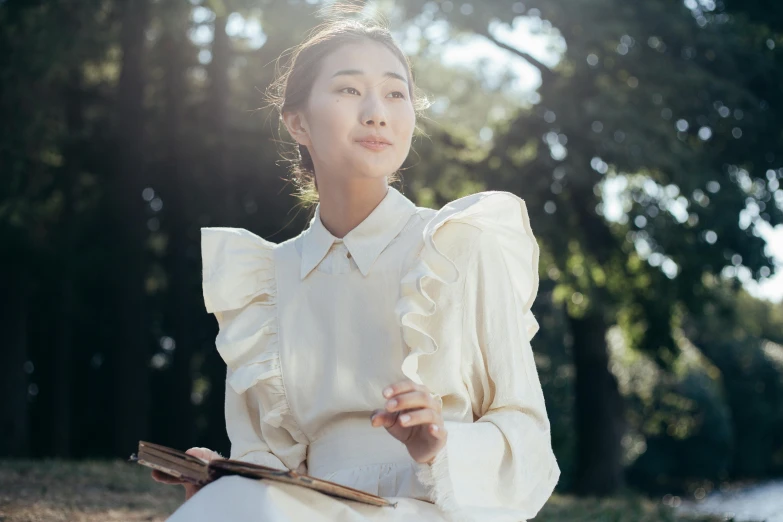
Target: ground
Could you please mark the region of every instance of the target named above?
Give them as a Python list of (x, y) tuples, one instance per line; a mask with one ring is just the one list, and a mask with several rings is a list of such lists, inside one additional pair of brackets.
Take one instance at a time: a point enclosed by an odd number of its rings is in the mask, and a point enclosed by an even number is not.
[(48, 460), (44, 461), (0, 461), (0, 522), (39, 522), (47, 521), (88, 522), (121, 521), (163, 521), (184, 499), (184, 489), (179, 486), (168, 486), (151, 481), (149, 470), (136, 464), (119, 461), (82, 461), (78, 462)]
[[(168, 486), (151, 481), (149, 470), (136, 464), (119, 461), (71, 461), (49, 460), (38, 461), (20, 460), (0, 460), (0, 522), (49, 522), (162, 521), (184, 501), (184, 490), (179, 486)], [(579, 499), (568, 496), (554, 495), (535, 520), (546, 522), (662, 522), (689, 521), (716, 522), (725, 518), (680, 518), (672, 509), (637, 496), (625, 496), (609, 499)]]

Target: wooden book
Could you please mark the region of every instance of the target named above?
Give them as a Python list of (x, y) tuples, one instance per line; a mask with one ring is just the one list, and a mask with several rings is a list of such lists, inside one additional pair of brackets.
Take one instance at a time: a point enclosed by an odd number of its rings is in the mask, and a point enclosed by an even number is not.
[(144, 441), (139, 441), (138, 455), (132, 454), (129, 460), (194, 484), (203, 486), (225, 475), (238, 475), (255, 479), (263, 479), (288, 483), (315, 490), (331, 496), (377, 506), (387, 506), (396, 507), (396, 503), (391, 502), (385, 498), (356, 489), (295, 472), (229, 459), (217, 459), (207, 462), (179, 450)]

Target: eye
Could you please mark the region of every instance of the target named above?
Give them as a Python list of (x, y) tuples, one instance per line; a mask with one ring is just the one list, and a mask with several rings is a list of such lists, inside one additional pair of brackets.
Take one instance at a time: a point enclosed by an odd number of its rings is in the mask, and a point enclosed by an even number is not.
[[(405, 99), (405, 95), (403, 92), (399, 91), (395, 91), (389, 94), (395, 95), (399, 95), (396, 97), (399, 99)], [(352, 87), (348, 87), (341, 89), (337, 92), (353, 91), (357, 94), (360, 94), (359, 91)]]

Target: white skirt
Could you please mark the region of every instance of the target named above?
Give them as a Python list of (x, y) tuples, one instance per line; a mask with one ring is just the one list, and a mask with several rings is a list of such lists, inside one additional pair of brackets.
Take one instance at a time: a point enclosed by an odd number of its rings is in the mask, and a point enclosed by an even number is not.
[(379, 507), (333, 497), (299, 486), (267, 480), (258, 480), (235, 476), (223, 477), (204, 487), (170, 516), (169, 522), (235, 521), (270, 522), (330, 521), (351, 522), (377, 521), (392, 522), (448, 522), (449, 518), (429, 500), (425, 488), (416, 477), (416, 465), (404, 445), (388, 434), (384, 428), (372, 428), (365, 419), (348, 419), (332, 426), (328, 432), (320, 435), (308, 448), (308, 474), (378, 495), (397, 503), (395, 507)]
[(434, 504), (421, 500), (398, 497), (389, 499), (397, 503), (396, 507), (378, 507), (328, 496), (316, 491), (285, 483), (251, 479), (237, 476), (228, 476), (219, 479), (203, 488), (180, 507), (168, 520), (176, 522), (192, 521), (281, 522), (324, 522), (328, 521), (351, 522), (380, 521), (426, 521), (439, 522), (448, 520)]

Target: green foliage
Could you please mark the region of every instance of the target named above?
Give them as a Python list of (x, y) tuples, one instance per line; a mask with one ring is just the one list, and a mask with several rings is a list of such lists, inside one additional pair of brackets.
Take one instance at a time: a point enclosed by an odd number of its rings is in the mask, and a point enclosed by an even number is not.
[[(732, 475), (740, 477), (779, 474), (783, 472), (783, 352), (783, 346), (753, 333), (753, 322), (746, 328), (744, 322), (722, 324), (713, 316), (690, 324), (695, 342), (721, 371), (726, 400), (732, 411), (735, 448), (731, 467)], [(778, 322), (775, 334), (778, 339), (783, 328)], [(725, 301), (722, 306), (732, 306)]]
[[(568, 303), (570, 313), (580, 315), (592, 306), (611, 317), (621, 314), (636, 347), (650, 353), (662, 366), (670, 366), (678, 355), (670, 324), (678, 301), (691, 313), (700, 313), (704, 295), (702, 273), (718, 274), (737, 255), (755, 278), (775, 269), (761, 239), (745, 224), (738, 226), (738, 217), (750, 200), (759, 208), (758, 216), (773, 225), (781, 222), (779, 180), (783, 175), (777, 151), (783, 138), (774, 115), (781, 107), (772, 92), (781, 79), (778, 54), (765, 44), (763, 28), (721, 11), (699, 12), (658, 2), (629, 5), (604, 0), (591, 2), (486, 2), (473, 7), (469, 17), (449, 3), (429, 4), (424, 11), (415, 3), (404, 3), (411, 20), (446, 20), (453, 39), (478, 34), (509, 51), (509, 59), (524, 59), (541, 71), (540, 101), (535, 107), (507, 106), (513, 116), (496, 130), (494, 145), (471, 171), (490, 187), (512, 190), (526, 199), (538, 233), (552, 253), (541, 277), (556, 277), (558, 299)], [(538, 22), (539, 33), (564, 37), (567, 47), (557, 66), (551, 69), (522, 51), (505, 45), (492, 35), (493, 26), (510, 26), (522, 15)], [(630, 179), (624, 213), (620, 220), (606, 223), (600, 187), (612, 176)], [(604, 278), (591, 279), (595, 266), (613, 268), (609, 286)], [(684, 213), (674, 210), (673, 204), (684, 205)], [(552, 143), (565, 144), (560, 153)], [(640, 254), (645, 263), (632, 262)]]
[[(633, 452), (627, 476), (632, 484), (647, 491), (692, 491), (699, 486), (707, 492), (729, 478), (774, 476), (780, 473), (783, 454), (783, 440), (780, 436), (783, 417), (783, 347), (757, 335), (759, 323), (767, 324), (764, 333), (777, 338), (783, 324), (765, 321), (777, 307), (756, 302), (755, 314), (748, 314), (746, 308), (735, 316), (736, 302), (749, 299), (745, 292), (716, 292), (711, 304), (710, 313), (700, 320), (687, 319), (677, 337), (682, 352), (671, 372), (662, 372), (648, 358), (629, 350), (620, 340), (613, 350), (614, 372), (618, 377), (622, 391), (631, 406), (628, 417), (631, 427), (628, 446)], [(642, 450), (633, 450), (632, 445), (642, 443)]]

